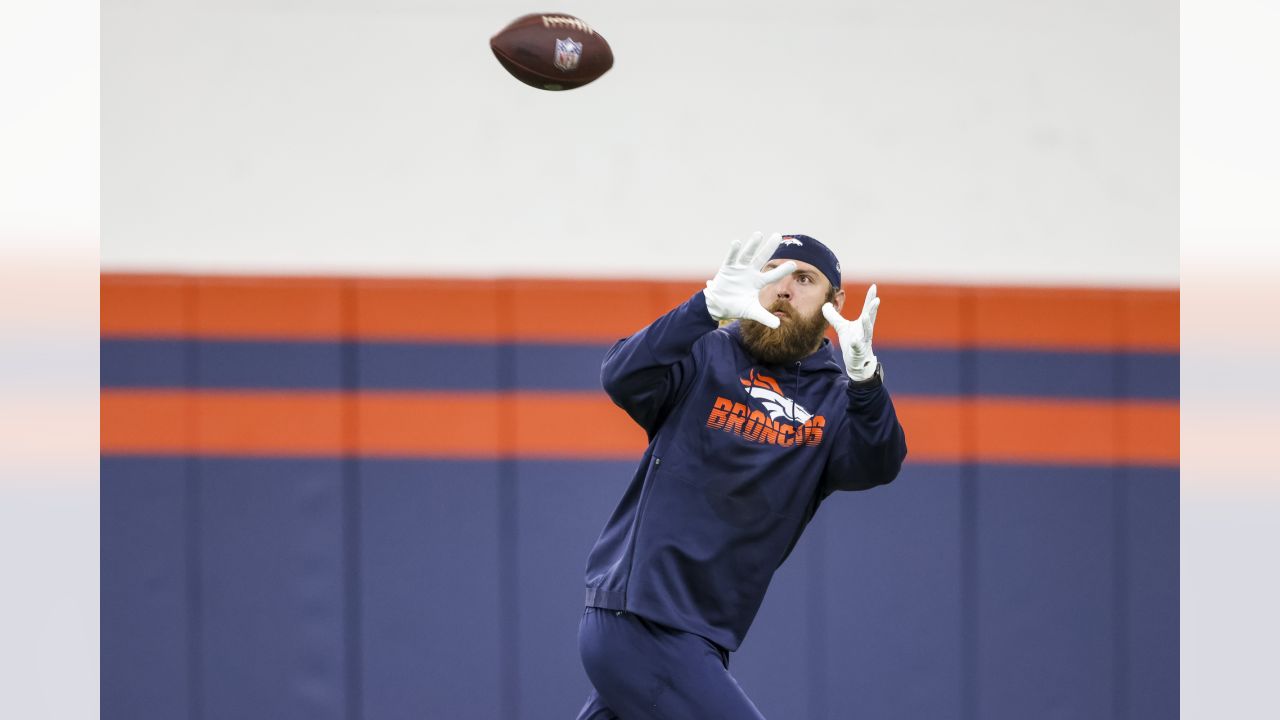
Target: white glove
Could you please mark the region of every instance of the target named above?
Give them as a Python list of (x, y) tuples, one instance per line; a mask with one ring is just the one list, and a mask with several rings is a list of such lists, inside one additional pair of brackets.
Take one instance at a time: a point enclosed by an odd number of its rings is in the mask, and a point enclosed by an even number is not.
[(875, 373), (878, 363), (871, 346), (875, 321), (880, 301), (876, 296), (877, 288), (873, 283), (868, 290), (861, 314), (856, 321), (845, 320), (829, 301), (822, 306), (823, 315), (836, 330), (848, 374), (853, 381), (858, 382), (870, 379)]
[(760, 269), (768, 260), (781, 242), (781, 235), (776, 233), (762, 243), (763, 233), (755, 232), (744, 246), (738, 239), (732, 242), (729, 254), (714, 278), (708, 281), (704, 295), (709, 313), (717, 321), (736, 319), (752, 319), (774, 329), (780, 326), (780, 320), (759, 303), (759, 293), (761, 289), (793, 272), (797, 266), (795, 262), (788, 261), (763, 274)]

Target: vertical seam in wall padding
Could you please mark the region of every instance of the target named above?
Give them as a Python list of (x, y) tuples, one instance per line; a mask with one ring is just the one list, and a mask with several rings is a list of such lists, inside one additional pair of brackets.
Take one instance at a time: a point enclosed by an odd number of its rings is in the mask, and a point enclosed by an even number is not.
[(186, 473), (184, 499), (186, 558), (187, 572), (186, 585), (188, 664), (187, 673), (189, 708), (189, 717), (193, 720), (202, 720), (203, 714), (203, 611), (201, 493), (199, 460), (189, 453), (184, 460)]
[[(1112, 474), (1113, 536), (1113, 593), (1112, 624), (1113, 640), (1112, 647), (1114, 668), (1113, 675), (1113, 718), (1128, 718), (1129, 651), (1128, 644), (1128, 572), (1129, 568), (1128, 515), (1128, 490), (1130, 477), (1123, 464), (1117, 461)], [(1113, 397), (1116, 403), (1117, 456), (1127, 456), (1126, 446), (1129, 440), (1125, 419), (1119, 404), (1128, 396), (1128, 342), (1116, 343), (1121, 350), (1114, 352), (1112, 357), (1113, 379)], [(1120, 307), (1115, 314), (1119, 334), (1128, 335), (1127, 318)], [(1124, 300), (1114, 301), (1118, 305)]]
[(498, 332), (497, 377), (499, 399), (498, 458), (497, 516), (498, 520), (498, 602), (499, 658), (498, 677), (500, 693), (499, 706), (503, 719), (516, 720), (520, 717), (519, 640), (518, 564), (517, 555), (518, 529), (517, 473), (516, 469), (514, 416), (511, 394), (516, 386), (513, 330), (511, 323), (515, 309), (510, 284), (498, 282), (495, 287)]
[(1114, 539), (1113, 584), (1114, 588), (1113, 625), (1114, 685), (1113, 716), (1118, 719), (1128, 717), (1129, 691), (1129, 654), (1128, 631), (1129, 622), (1128, 611), (1128, 589), (1127, 585), (1129, 544), (1128, 539), (1128, 492), (1130, 480), (1124, 467), (1116, 467), (1113, 487)]
[(962, 337), (962, 348), (959, 354), (959, 393), (961, 404), (960, 426), (961, 440), (960, 488), (960, 639), (961, 717), (965, 720), (979, 720), (979, 637), (978, 586), (979, 578), (978, 555), (978, 493), (974, 403), (977, 385), (976, 318), (976, 300), (971, 290), (960, 294), (959, 306)]
[(808, 666), (806, 674), (808, 688), (809, 704), (807, 717), (822, 720), (828, 717), (826, 677), (826, 633), (828, 625), (827, 611), (826, 552), (827, 535), (823, 523), (810, 524), (807, 532), (817, 536), (807, 538), (810, 546), (808, 553), (807, 591), (805, 600), (808, 647)]
[[(197, 458), (198, 411), (195, 399), (189, 395), (184, 409), (186, 416), (186, 430), (184, 464), (184, 499), (186, 579), (186, 627), (188, 654), (187, 673), (188, 713), (190, 720), (200, 720), (204, 717), (203, 706), (203, 588), (201, 500), (200, 466)], [(200, 384), (199, 347), (195, 334), (195, 326), (199, 286), (196, 280), (185, 280), (182, 293), (184, 329), (183, 338), (183, 376), (185, 389), (189, 392)]]
[(346, 690), (345, 697), (346, 702), (345, 713), (347, 720), (360, 720), (363, 715), (363, 633), (361, 592), (362, 584), (362, 492), (357, 454), (358, 420), (358, 406), (354, 394), (359, 391), (358, 347), (356, 340), (356, 324), (358, 295), (352, 280), (341, 285), (341, 384), (345, 397), (342, 408), (342, 471), (344, 582), (344, 659)]

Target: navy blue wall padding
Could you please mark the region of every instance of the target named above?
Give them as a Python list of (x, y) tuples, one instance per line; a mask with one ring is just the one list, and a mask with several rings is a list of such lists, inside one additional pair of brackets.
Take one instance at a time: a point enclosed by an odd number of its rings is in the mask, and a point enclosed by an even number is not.
[[(1179, 361), (1176, 353), (1130, 352), (1071, 352), (1048, 350), (941, 349), (889, 348), (877, 349), (895, 394), (954, 395), (966, 362), (973, 364), (970, 392), (994, 397), (1113, 398), (1168, 400), (1179, 397)], [(603, 344), (468, 343), (353, 341), (357, 386), (366, 389), (476, 391), (507, 389), (527, 391), (599, 391), (600, 359), (609, 347)], [(182, 359), (188, 345), (198, 347), (201, 372), (192, 387), (233, 389), (340, 390), (350, 387), (345, 377), (335, 373), (344, 351), (344, 343), (329, 341), (180, 340), (110, 338), (101, 341), (101, 381), (104, 388), (182, 387)], [(500, 369), (509, 374), (500, 385), (497, 380)]]
[(991, 720), (1037, 717), (1112, 718), (1117, 690), (1115, 649), (1118, 618), (1115, 613), (1116, 515), (1113, 499), (1114, 471), (1083, 472), (1063, 469), (982, 466), (978, 472), (976, 529), (977, 665), (975, 717)]
[(369, 720), (434, 717), (463, 719), (501, 717), (498, 687), (501, 655), (506, 649), (500, 630), (502, 581), (499, 575), (499, 462), (365, 460), (360, 462), (360, 581), (363, 717)]
[(191, 692), (188, 679), (193, 655), (188, 636), (189, 623), (186, 460), (165, 458), (155, 459), (107, 458), (101, 461), (100, 500), (100, 615), (101, 675), (100, 705), (102, 718), (188, 718)]
[(358, 371), (358, 388), (381, 390), (411, 390), (496, 391), (502, 345), (493, 344), (437, 343), (425, 344), (363, 341), (354, 344)]
[(513, 387), (524, 390), (601, 390), (601, 360), (608, 351), (611, 345), (570, 344), (544, 345), (540, 344), (517, 344), (512, 346), (514, 365)]
[(1062, 352), (1036, 352), (982, 349), (973, 350), (976, 373), (973, 392), (985, 396), (1056, 397), (1110, 398), (1116, 395), (1115, 370), (1119, 355), (1112, 353)]
[(884, 364), (887, 382), (894, 394), (915, 394), (931, 396), (952, 396), (959, 392), (961, 380), (961, 358), (966, 352), (958, 349), (931, 349), (927, 350), (886, 348), (876, 350), (877, 355)]
[(813, 697), (813, 655), (817, 647), (810, 644), (814, 639), (811, 628), (815, 619), (821, 624), (821, 618), (811, 615), (809, 587), (821, 543), (820, 534), (805, 535), (778, 571), (751, 630), (740, 649), (730, 658), (730, 670), (760, 711), (768, 718), (810, 718), (812, 709), (822, 698)]
[(1124, 569), (1123, 617), (1127, 626), (1122, 645), (1127, 658), (1125, 670), (1126, 692), (1119, 717), (1138, 718), (1177, 718), (1179, 710), (1178, 678), (1179, 674), (1179, 474), (1173, 469), (1125, 468), (1123, 472), (1126, 561)]
[(1124, 397), (1148, 399), (1178, 399), (1180, 389), (1180, 356), (1175, 353), (1120, 353), (1120, 367)]
[(635, 463), (611, 461), (522, 461), (513, 463), (515, 499), (518, 520), (514, 529), (514, 557), (518, 600), (514, 603), (517, 622), (516, 638), (512, 649), (518, 659), (516, 701), (520, 718), (575, 718), (591, 689), (578, 656), (577, 630), (584, 603), (584, 574), (586, 557), (635, 470)]
[(201, 387), (229, 389), (258, 388), (272, 388), (286, 390), (331, 389), (339, 386), (344, 378), (339, 371), (342, 361), (342, 347), (339, 343), (298, 341), (247, 341), (227, 342), (198, 340), (191, 342), (195, 345), (198, 358), (198, 376)]
[(186, 361), (189, 346), (193, 341), (174, 339), (112, 339), (100, 339), (100, 383), (103, 388), (178, 388), (183, 387), (189, 382)]
[[(588, 686), (575, 649), (585, 555), (633, 471), (631, 462), (124, 458), (107, 457), (102, 462), (102, 716), (107, 720), (259, 718), (543, 718), (576, 713)], [(1066, 717), (1157, 719), (1175, 716), (1178, 691), (1178, 475), (1175, 469), (931, 465), (917, 462), (890, 487), (830, 497), (776, 579), (732, 669), (766, 715), (775, 718), (1001, 718)]]
[(825, 552), (820, 593), (826, 641), (821, 671), (826, 700), (822, 711), (805, 717), (929, 718), (937, 720), (962, 717), (963, 573), (961, 491), (961, 468), (954, 466), (909, 465), (893, 485), (861, 493), (833, 495), (820, 512)]
[(345, 717), (347, 699), (343, 463), (330, 460), (242, 460), (202, 459), (198, 462), (200, 571), (201, 720), (335, 720)]

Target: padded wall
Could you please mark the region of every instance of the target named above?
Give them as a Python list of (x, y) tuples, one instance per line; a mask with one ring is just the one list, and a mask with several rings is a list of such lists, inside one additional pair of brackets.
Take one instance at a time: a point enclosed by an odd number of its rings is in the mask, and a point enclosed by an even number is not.
[[(599, 390), (598, 364), (608, 346), (694, 293), (696, 285), (637, 281), (362, 279), (104, 275), (102, 279), (102, 709), (104, 718), (572, 718), (589, 688), (575, 651), (585, 557), (643, 449), (644, 437)], [(1177, 710), (1178, 299), (1176, 292), (885, 285), (876, 341), (912, 452), (900, 478), (889, 487), (831, 498), (780, 572), (732, 669), (766, 715), (778, 718), (1165, 718)]]

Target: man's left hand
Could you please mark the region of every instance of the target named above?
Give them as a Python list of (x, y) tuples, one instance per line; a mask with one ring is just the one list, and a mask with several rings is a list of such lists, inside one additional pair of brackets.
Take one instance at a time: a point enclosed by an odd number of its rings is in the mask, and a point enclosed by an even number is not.
[(875, 321), (880, 301), (876, 295), (877, 289), (873, 283), (868, 290), (861, 314), (856, 320), (849, 320), (843, 317), (829, 301), (822, 306), (822, 314), (837, 332), (848, 375), (855, 383), (871, 379), (875, 374), (878, 363), (871, 346)]

